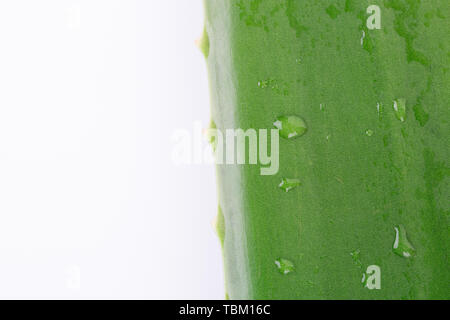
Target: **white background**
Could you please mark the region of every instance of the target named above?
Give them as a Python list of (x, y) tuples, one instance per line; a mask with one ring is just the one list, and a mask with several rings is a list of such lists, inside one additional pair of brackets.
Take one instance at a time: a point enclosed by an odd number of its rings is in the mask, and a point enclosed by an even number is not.
[(172, 147), (171, 134), (178, 129), (192, 130), (195, 121), (209, 122), (209, 96), (205, 62), (194, 42), (201, 34), (203, 23), (202, 0), (0, 0), (0, 298), (63, 298), (212, 299), (223, 299), (224, 293), (220, 247), (211, 225), (217, 205), (214, 168), (210, 165), (175, 166), (171, 159)]

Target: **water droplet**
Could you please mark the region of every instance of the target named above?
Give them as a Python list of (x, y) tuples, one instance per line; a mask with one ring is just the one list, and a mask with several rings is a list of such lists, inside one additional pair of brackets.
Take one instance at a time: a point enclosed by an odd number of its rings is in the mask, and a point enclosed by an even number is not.
[(406, 118), (406, 100), (402, 98), (403, 99), (398, 99), (394, 101), (394, 106), (393, 106), (397, 119), (401, 121), (402, 122), (404, 122)]
[(362, 276), (361, 282), (364, 288), (367, 287), (367, 282), (369, 278), (370, 274), (369, 274), (366, 272), (364, 272)]
[(299, 137), (305, 134), (307, 130), (307, 126), (304, 120), (297, 116), (279, 116), (274, 123), (275, 127), (280, 130), (280, 136), (286, 139), (290, 139), (294, 138)]
[(369, 130), (365, 130), (367, 131), (365, 132), (367, 136), (371, 137), (372, 135), (373, 137), (374, 131), (370, 129), (367, 129)]
[(378, 116), (381, 118), (383, 111), (383, 105), (382, 107), (381, 103), (378, 102), (376, 107), (377, 109)]
[(264, 80), (262, 81), (258, 81), (258, 87), (263, 88), (267, 88), (269, 85), (269, 80)]
[(297, 64), (301, 64), (302, 61), (301, 58), (297, 58), (296, 61)]
[(299, 179), (297, 179), (283, 178), (279, 186), (282, 189), (287, 192), (301, 185), (301, 183)]
[(364, 40), (366, 35), (364, 30), (362, 30), (362, 35), (360, 41), (362, 47), (364, 44)]
[(410, 257), (414, 256), (416, 251), (412, 244), (409, 241), (407, 237), (406, 229), (402, 225), (398, 225), (400, 226), (394, 227), (396, 233), (395, 240), (393, 246), (393, 252), (399, 256), (406, 258), (410, 258)]
[(275, 259), (275, 264), (281, 274), (286, 275), (294, 271), (294, 265), (292, 261), (285, 259), (281, 258), (276, 260)]

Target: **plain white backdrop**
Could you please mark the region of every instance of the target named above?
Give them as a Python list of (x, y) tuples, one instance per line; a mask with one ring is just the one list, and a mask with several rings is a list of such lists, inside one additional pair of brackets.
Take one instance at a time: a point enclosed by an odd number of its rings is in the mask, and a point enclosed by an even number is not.
[(217, 206), (214, 168), (210, 165), (177, 166), (171, 161), (173, 131), (181, 129), (192, 130), (195, 121), (209, 123), (209, 94), (205, 62), (194, 42), (203, 29), (203, 0), (0, 0), (0, 298), (28, 298), (223, 299), (224, 291), (220, 246), (211, 225)]

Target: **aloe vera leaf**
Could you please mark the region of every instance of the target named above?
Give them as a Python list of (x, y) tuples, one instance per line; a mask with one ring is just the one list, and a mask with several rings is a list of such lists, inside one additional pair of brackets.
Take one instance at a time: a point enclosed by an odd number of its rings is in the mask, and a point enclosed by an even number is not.
[[(447, 0), (395, 0), (375, 1), (381, 10), (381, 29), (369, 30), (367, 9), (374, 1), (250, 0), (205, 0), (206, 15), (207, 61), (211, 89), (212, 117), (218, 129), (241, 128), (269, 129), (279, 116), (297, 115), (306, 121), (308, 129), (304, 135), (292, 140), (280, 138), (280, 169), (276, 175), (261, 177), (258, 165), (217, 165), (219, 203), (223, 216), (223, 247), (227, 297), (234, 299), (444, 299), (450, 298), (449, 254), (449, 86), (449, 59), (448, 22), (450, 11)], [(376, 265), (381, 269), (381, 288), (371, 290), (360, 282), (368, 267)], [(408, 258), (397, 255), (393, 246), (399, 224), (407, 231), (407, 244), (401, 244), (401, 248), (414, 248), (414, 256)], [(297, 177), (303, 185), (287, 193), (277, 187), (284, 177)], [(276, 261), (286, 261), (289, 273), (280, 272)]]

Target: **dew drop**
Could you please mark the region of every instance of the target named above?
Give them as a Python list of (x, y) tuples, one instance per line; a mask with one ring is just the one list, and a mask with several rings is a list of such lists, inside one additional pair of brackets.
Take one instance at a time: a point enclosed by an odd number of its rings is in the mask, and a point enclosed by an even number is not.
[(258, 81), (258, 87), (259, 87), (263, 89), (269, 88), (269, 87), (275, 90), (276, 89), (278, 88), (278, 84), (276, 80), (272, 79), (266, 79), (268, 80), (264, 80)]
[(299, 179), (284, 178), (279, 185), (279, 189), (280, 188), (285, 191), (288, 192), (293, 189), (301, 185), (301, 183)]
[(292, 261), (285, 259), (281, 258), (275, 260), (275, 265), (277, 266), (278, 270), (281, 274), (286, 275), (294, 271), (294, 265)]
[(393, 106), (397, 119), (401, 121), (402, 122), (404, 122), (406, 118), (406, 100), (402, 98), (394, 101), (394, 106)]
[(393, 246), (393, 252), (399, 256), (406, 258), (410, 258), (410, 257), (414, 256), (416, 251), (412, 244), (408, 241), (406, 230), (403, 225), (398, 225), (400, 226), (394, 227), (396, 233), (395, 240)]
[(366, 36), (365, 32), (366, 31), (362, 30), (362, 35), (360, 39), (360, 43), (362, 47), (364, 44), (364, 40)]
[(265, 80), (261, 81), (258, 81), (258, 87), (263, 88), (263, 89), (268, 87), (269, 85), (269, 80)]
[(382, 104), (378, 102), (376, 107), (377, 109), (377, 113), (380, 119), (381, 119), (381, 118), (383, 114), (383, 108)]
[(363, 287), (366, 287), (367, 283), (367, 278), (368, 278), (366, 273), (363, 273), (363, 274), (361, 281), (362, 285), (363, 283)]
[(366, 272), (364, 272), (362, 276), (361, 282), (363, 287), (365, 288), (368, 287), (368, 283), (369, 277), (372, 275)]
[(365, 130), (367, 131), (365, 132), (367, 136), (371, 137), (372, 135), (373, 137), (374, 131), (370, 129), (367, 129), (369, 130)]
[(279, 116), (274, 123), (274, 125), (280, 132), (280, 136), (286, 139), (290, 139), (294, 138), (299, 137), (305, 134), (307, 130), (307, 126), (304, 120), (297, 116)]

